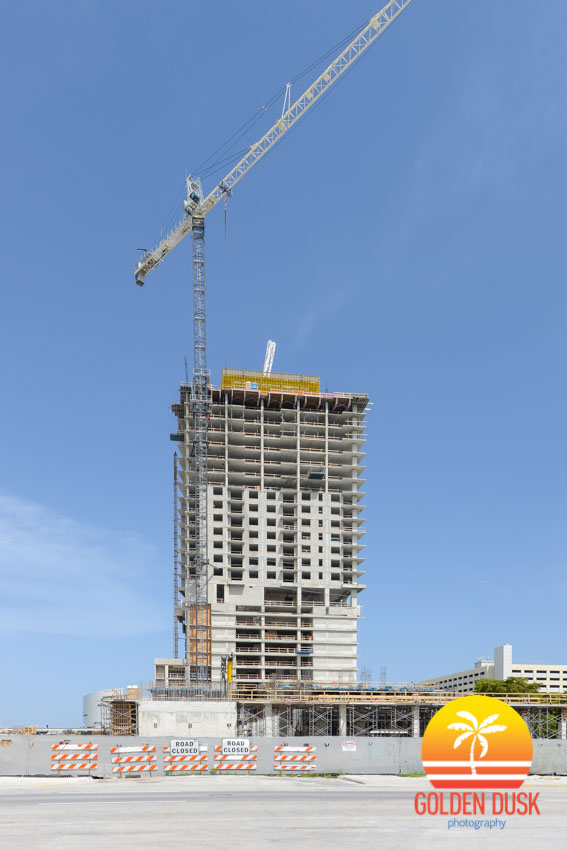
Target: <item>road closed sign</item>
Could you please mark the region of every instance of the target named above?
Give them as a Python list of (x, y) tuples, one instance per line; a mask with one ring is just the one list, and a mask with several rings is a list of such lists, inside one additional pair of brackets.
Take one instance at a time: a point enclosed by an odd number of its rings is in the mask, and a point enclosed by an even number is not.
[(234, 739), (223, 739), (222, 751), (222, 755), (239, 756), (248, 755), (250, 751), (250, 744), (249, 739), (241, 738)]
[(198, 739), (176, 739), (170, 741), (170, 753), (172, 756), (191, 755), (199, 755), (199, 744)]

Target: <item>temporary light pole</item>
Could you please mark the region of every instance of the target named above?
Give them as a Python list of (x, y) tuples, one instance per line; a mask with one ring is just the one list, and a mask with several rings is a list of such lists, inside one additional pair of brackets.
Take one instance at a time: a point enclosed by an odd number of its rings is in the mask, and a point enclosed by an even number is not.
[[(194, 446), (195, 554), (188, 575), (185, 598), (189, 600), (190, 626), (186, 631), (186, 649), (187, 683), (192, 677), (198, 682), (210, 682), (210, 615), (208, 609), (207, 488), (207, 455), (208, 441), (207, 426), (209, 402), (209, 375), (206, 362), (206, 324), (204, 218), (223, 197), (230, 196), (233, 187), (307, 112), (380, 36), (409, 4), (412, 0), (390, 0), (383, 9), (371, 18), (361, 31), (302, 95), (285, 110), (291, 91), (288, 84), (282, 115), (261, 139), (250, 147), (246, 154), (204, 200), (200, 180), (191, 176), (187, 178), (187, 198), (184, 202), (185, 218), (154, 249), (145, 253), (135, 269), (135, 282), (143, 287), (147, 274), (163, 261), (166, 255), (192, 231), (193, 239), (194, 366), (191, 399), (194, 422)], [(189, 538), (187, 534), (186, 558), (189, 559)], [(186, 505), (191, 496), (186, 492)]]

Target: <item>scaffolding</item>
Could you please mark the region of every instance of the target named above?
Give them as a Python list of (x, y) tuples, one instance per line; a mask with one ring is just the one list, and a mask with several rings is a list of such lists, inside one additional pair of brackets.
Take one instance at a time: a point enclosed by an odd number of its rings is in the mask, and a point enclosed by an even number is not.
[(103, 698), (101, 703), (102, 723), (102, 729), (104, 734), (124, 736), (133, 736), (137, 734), (138, 728), (138, 703), (134, 700), (119, 700), (112, 698)]
[[(105, 734), (137, 735), (137, 704), (140, 699), (185, 701), (189, 712), (192, 700), (211, 700), (236, 703), (237, 718), (236, 733), (248, 737), (365, 737), (378, 738), (423, 737), (426, 727), (439, 708), (456, 698), (455, 694), (437, 693), (435, 702), (429, 693), (417, 693), (396, 697), (389, 695), (382, 701), (363, 693), (359, 702), (350, 695), (328, 694), (311, 694), (307, 688), (300, 697), (297, 693), (293, 701), (287, 701), (280, 696), (273, 700), (257, 694), (254, 700), (237, 688), (227, 693), (221, 683), (193, 683), (190, 687), (168, 688), (131, 688), (115, 692), (102, 700), (102, 725)], [(567, 708), (565, 695), (544, 694), (508, 695), (495, 695), (511, 704), (526, 723), (534, 739), (565, 739), (567, 732)], [(534, 703), (534, 697), (540, 697), (540, 704)]]
[(559, 708), (553, 708), (549, 709), (533, 707), (527, 707), (516, 709), (528, 727), (532, 738), (543, 739), (556, 739), (561, 737), (560, 732), (560, 725), (561, 721), (567, 719), (567, 710)]
[(303, 727), (301, 734), (305, 734), (311, 736), (335, 736), (339, 734), (339, 710), (337, 706), (321, 705), (314, 705), (304, 710)]
[(413, 728), (413, 706), (397, 705), (384, 707), (373, 705), (351, 705), (346, 708), (347, 731), (348, 737), (367, 736), (385, 737), (392, 736), (412, 736)]
[(264, 737), (267, 735), (265, 706), (252, 705), (240, 705), (238, 708), (238, 714), (237, 729), (239, 735), (255, 737)]
[[(317, 705), (306, 706), (276, 705), (271, 705), (272, 727), (271, 731), (273, 736), (277, 737), (310, 736), (335, 736), (339, 734), (339, 706)], [(250, 709), (239, 704), (238, 709), (239, 719), (246, 716)], [(265, 734), (269, 734), (268, 723), (264, 721)]]
[[(196, 682), (198, 686), (203, 682), (210, 682), (211, 652), (210, 634), (211, 626), (211, 615), (210, 604), (196, 604), (189, 605), (189, 626), (187, 632), (188, 661), (191, 672), (191, 682)], [(206, 670), (207, 675), (198, 675), (199, 670)]]
[(293, 737), (296, 733), (301, 735), (301, 730), (302, 708), (295, 708), (291, 705), (273, 705), (272, 708), (273, 737)]
[(419, 733), (420, 737), (423, 737), (426, 728), (430, 721), (438, 710), (439, 706), (420, 706), (419, 719), (420, 719), (419, 728)]

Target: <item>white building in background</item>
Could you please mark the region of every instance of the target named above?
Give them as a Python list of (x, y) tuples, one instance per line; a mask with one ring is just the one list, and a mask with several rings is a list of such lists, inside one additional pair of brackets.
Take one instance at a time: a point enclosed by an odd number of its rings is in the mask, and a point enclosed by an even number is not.
[[(208, 429), (208, 521), (210, 668), (213, 683), (221, 680), (221, 657), (234, 656), (234, 681), (250, 685), (280, 679), (345, 683), (357, 680), (357, 638), (363, 557), (362, 484), (367, 394), (320, 393), (319, 377), (224, 370), (220, 387), (212, 387)], [(156, 658), (155, 687), (183, 687), (189, 655), (190, 606), (187, 600), (195, 541), (195, 515), (193, 461), (193, 421), (190, 384), (181, 384), (179, 402), (172, 406), (178, 421), (178, 481), (177, 504), (178, 553), (175, 615), (181, 630), (181, 659)]]
[(444, 690), (456, 690), (467, 693), (474, 692), (476, 681), (484, 678), (489, 679), (504, 680), (510, 677), (521, 677), (531, 683), (536, 681), (540, 686), (540, 690), (553, 693), (567, 691), (567, 665), (531, 664), (522, 663), (512, 661), (512, 644), (505, 644), (494, 649), (494, 656), (492, 660), (480, 658), (476, 661), (473, 668), (421, 681), (419, 685)]

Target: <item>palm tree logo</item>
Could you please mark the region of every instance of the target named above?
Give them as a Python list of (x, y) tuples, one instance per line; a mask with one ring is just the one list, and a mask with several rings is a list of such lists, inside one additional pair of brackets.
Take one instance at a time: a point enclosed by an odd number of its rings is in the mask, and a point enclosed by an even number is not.
[(476, 776), (476, 767), (474, 759), (474, 750), (477, 739), (481, 747), (479, 758), (483, 758), (487, 752), (488, 748), (488, 742), (484, 736), (490, 734), (505, 731), (508, 726), (500, 725), (491, 725), (499, 716), (499, 714), (492, 715), (484, 719), (480, 724), (475, 716), (471, 713), (467, 711), (457, 711), (456, 715), (470, 721), (470, 723), (451, 723), (446, 727), (449, 729), (463, 732), (454, 740), (453, 749), (457, 749), (465, 740), (472, 736), (470, 751), (471, 774)]

